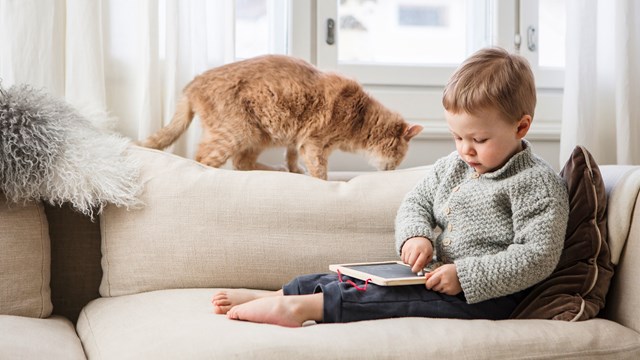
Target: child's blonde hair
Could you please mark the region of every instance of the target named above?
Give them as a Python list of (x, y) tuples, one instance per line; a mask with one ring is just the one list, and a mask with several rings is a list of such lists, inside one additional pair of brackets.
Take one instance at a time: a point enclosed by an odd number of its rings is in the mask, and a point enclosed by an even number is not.
[(446, 110), (453, 113), (465, 112), (473, 114), (488, 107), (498, 109), (508, 120), (517, 121), (525, 115), (529, 115), (533, 118), (536, 102), (536, 94), (534, 77), (528, 62), (524, 57), (515, 54), (511, 54), (502, 48), (487, 48), (478, 51), (462, 63), (450, 79), (445, 88), (442, 102)]

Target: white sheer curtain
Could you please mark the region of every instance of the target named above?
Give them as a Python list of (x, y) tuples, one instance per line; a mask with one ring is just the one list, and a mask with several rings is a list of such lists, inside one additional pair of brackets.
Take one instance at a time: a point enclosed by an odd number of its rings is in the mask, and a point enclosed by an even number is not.
[[(107, 111), (115, 120), (115, 130), (133, 139), (144, 138), (170, 121), (176, 100), (185, 85), (196, 75), (209, 68), (221, 65), (234, 60), (233, 31), (233, 0), (101, 0), (0, 0), (0, 77), (3, 87), (26, 83), (64, 98), (85, 113)], [(192, 158), (200, 133), (199, 126), (191, 126), (187, 135), (174, 145), (173, 152)]]
[(575, 145), (584, 145), (594, 156), (599, 164), (640, 164), (640, 2), (635, 0), (568, 0), (566, 69), (560, 154), (560, 164), (564, 163)]
[(20, 1), (0, 0), (0, 78), (5, 89), (15, 83), (28, 83), (40, 87), (46, 87), (48, 91), (58, 96), (63, 96), (65, 87), (65, 52), (64, 48), (65, 40), (65, 13), (63, 0), (56, 0), (43, 2), (35, 0)]

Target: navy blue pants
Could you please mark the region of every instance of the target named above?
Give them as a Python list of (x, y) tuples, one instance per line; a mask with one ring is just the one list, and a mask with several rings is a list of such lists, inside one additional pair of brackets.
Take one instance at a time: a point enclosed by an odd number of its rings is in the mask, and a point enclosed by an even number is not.
[(283, 287), (283, 295), (301, 295), (322, 293), (324, 302), (323, 315), (323, 323), (341, 323), (366, 320), (403, 317), (455, 318), (462, 319), (489, 319), (494, 320), (507, 319), (526, 293), (522, 292), (469, 305), (465, 300), (463, 292), (456, 296), (452, 296), (429, 290), (423, 285), (395, 286), (379, 286), (371, 283), (367, 284), (366, 291), (360, 291), (346, 280), (351, 280), (362, 288), (365, 282), (342, 275), (343, 282), (339, 281), (337, 274), (330, 274), (314, 274), (299, 276)]

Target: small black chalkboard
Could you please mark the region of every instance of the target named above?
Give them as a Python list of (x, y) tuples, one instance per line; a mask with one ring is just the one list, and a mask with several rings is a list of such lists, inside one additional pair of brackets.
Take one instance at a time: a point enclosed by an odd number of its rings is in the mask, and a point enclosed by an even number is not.
[(368, 280), (372, 283), (383, 286), (412, 285), (425, 283), (425, 276), (416, 274), (412, 272), (409, 266), (399, 261), (389, 261), (385, 262), (372, 262), (366, 263), (338, 264), (330, 265), (329, 269), (333, 271), (365, 281)]

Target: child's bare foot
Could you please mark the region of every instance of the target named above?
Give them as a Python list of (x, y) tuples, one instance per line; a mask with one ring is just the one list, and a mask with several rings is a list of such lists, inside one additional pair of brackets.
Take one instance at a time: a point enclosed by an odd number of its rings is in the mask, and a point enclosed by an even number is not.
[(307, 295), (266, 297), (260, 298), (232, 308), (227, 313), (227, 317), (230, 319), (272, 324), (290, 327), (300, 327), (305, 321), (309, 320), (322, 321), (323, 299), (321, 292), (317, 294)]
[(282, 295), (282, 290), (274, 291), (268, 291), (249, 289), (225, 289), (227, 290), (222, 290), (215, 294), (212, 299), (212, 303), (214, 306), (214, 312), (217, 314), (225, 314), (233, 307), (259, 298), (278, 295)]

